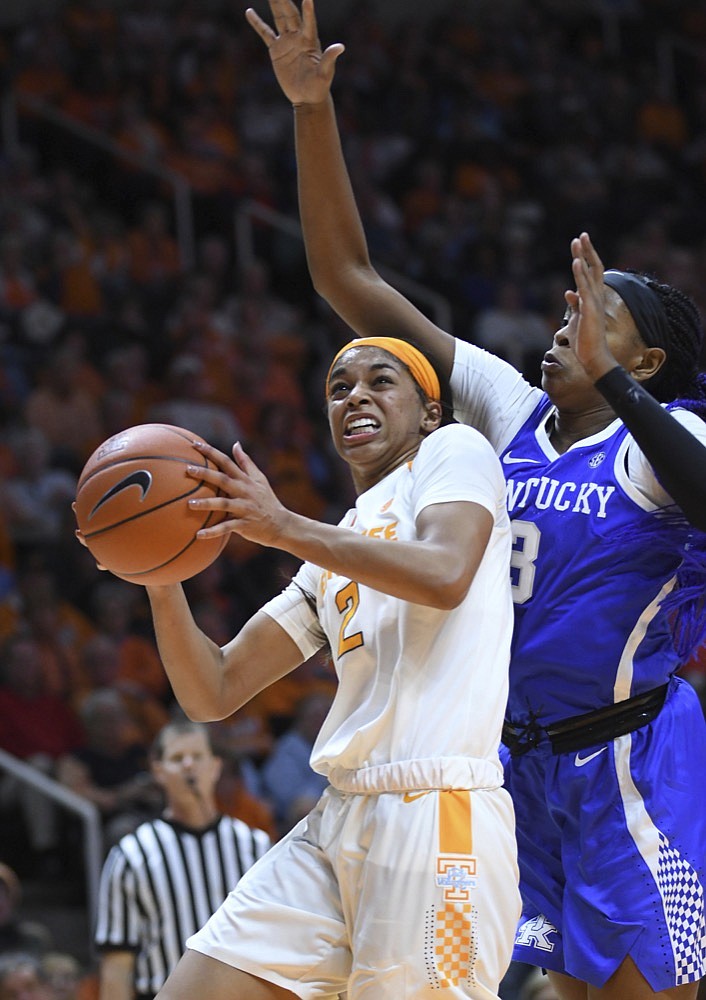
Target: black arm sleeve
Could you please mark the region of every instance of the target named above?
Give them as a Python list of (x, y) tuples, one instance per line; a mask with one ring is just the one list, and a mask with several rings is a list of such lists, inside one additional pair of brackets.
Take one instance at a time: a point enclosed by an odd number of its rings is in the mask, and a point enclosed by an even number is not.
[(706, 447), (683, 426), (619, 365), (595, 382), (596, 387), (621, 419), (650, 463), (660, 483), (680, 508), (690, 523), (699, 530), (706, 531)]

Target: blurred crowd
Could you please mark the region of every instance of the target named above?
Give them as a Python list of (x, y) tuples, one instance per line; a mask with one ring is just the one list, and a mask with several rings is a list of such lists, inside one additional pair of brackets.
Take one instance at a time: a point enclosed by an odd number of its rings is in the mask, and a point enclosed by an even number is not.
[[(346, 332), (312, 292), (301, 245), (265, 225), (255, 225), (255, 257), (239, 260), (234, 215), (247, 200), (295, 218), (297, 210), (291, 111), (275, 83), (267, 54), (234, 3), (71, 0), (0, 33), (0, 80), (18, 110), (16, 134), (0, 155), (0, 746), (93, 801), (102, 812), (107, 844), (160, 807), (144, 766), (151, 737), (178, 710), (159, 662), (142, 589), (101, 573), (75, 538), (71, 505), (82, 466), (101, 440), (132, 424), (153, 421), (184, 425), (225, 450), (241, 439), (287, 506), (317, 518), (337, 519), (350, 503), (350, 488), (331, 449), (322, 416), (324, 363)], [(456, 333), (512, 361), (532, 382), (563, 310), (570, 236), (587, 228), (607, 263), (654, 272), (693, 295), (706, 316), (706, 11), (701, 0), (630, 0), (576, 4), (499, 2), (452, 5), (437, 16), (386, 23), (371, 4), (358, 3), (323, 41), (343, 40), (347, 50), (337, 64), (335, 91), (346, 154), (375, 260), (447, 299)], [(226, 761), (220, 791), (222, 808), (279, 836), (320, 792), (307, 755), (334, 688), (329, 663), (317, 657), (216, 728), (217, 748)], [(200, 624), (215, 641), (223, 642), (292, 575), (292, 559), (233, 537), (216, 564), (185, 585)], [(37, 793), (0, 777), (0, 857), (41, 868), (61, 872), (74, 831)], [(164, 170), (180, 174), (190, 184), (194, 214), (194, 259), (185, 262)], [(111, 141), (134, 159), (123, 160), (46, 116), (32, 100)], [(706, 699), (706, 655), (689, 664), (687, 674)]]

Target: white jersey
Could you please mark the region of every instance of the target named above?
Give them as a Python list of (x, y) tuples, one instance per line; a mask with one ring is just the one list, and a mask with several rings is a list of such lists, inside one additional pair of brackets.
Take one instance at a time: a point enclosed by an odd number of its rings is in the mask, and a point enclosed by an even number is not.
[[(306, 659), (328, 642), (339, 680), (338, 691), (312, 751), (311, 766), (342, 791), (373, 791), (424, 788), (493, 788), (502, 783), (497, 749), (507, 696), (512, 609), (508, 569), (511, 549), (511, 531), (505, 504), (505, 486), (500, 464), (487, 440), (468, 426), (454, 425), (439, 429), (423, 441), (417, 455), (359, 497), (340, 525), (388, 544), (416, 538), (415, 520), (431, 504), (465, 501), (480, 504), (492, 514), (494, 524), (486, 552), (467, 595), (457, 608), (446, 611), (402, 601), (306, 562), (292, 584), (263, 608), (295, 641)], [(316, 597), (315, 611), (302, 592)]]

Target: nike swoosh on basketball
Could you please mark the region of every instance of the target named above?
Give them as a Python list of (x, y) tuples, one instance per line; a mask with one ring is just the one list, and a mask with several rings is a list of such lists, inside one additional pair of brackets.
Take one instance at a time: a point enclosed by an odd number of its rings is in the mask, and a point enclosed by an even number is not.
[(607, 746), (603, 746), (603, 747), (584, 758), (580, 757), (578, 752), (576, 754), (574, 763), (576, 767), (580, 767), (586, 764), (599, 755), (604, 751), (607, 750)]
[(415, 793), (405, 793), (403, 797), (403, 802), (409, 803), (426, 795), (430, 792), (426, 790), (421, 792)]
[(541, 464), (539, 460), (535, 460), (527, 458), (522, 458), (512, 457), (511, 452), (509, 452), (503, 456), (502, 461), (505, 464), (517, 464), (522, 463)]
[(138, 470), (127, 475), (104, 494), (96, 503), (88, 516), (89, 521), (99, 509), (107, 502), (119, 493), (128, 488), (135, 485), (139, 486), (141, 490), (140, 502), (144, 499), (152, 484), (152, 474), (147, 470)]

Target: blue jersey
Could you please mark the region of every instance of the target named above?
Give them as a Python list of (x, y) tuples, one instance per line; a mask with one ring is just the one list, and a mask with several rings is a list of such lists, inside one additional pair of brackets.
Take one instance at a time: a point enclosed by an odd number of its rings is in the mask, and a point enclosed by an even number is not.
[(512, 581), (515, 604), (515, 620), (507, 717), (515, 724), (537, 719), (542, 725), (603, 707), (665, 684), (679, 664), (661, 602), (674, 585), (679, 556), (642, 540), (639, 530), (640, 518), (654, 532), (660, 524), (654, 506), (640, 494), (625, 471), (629, 433), (619, 420), (559, 456), (551, 444), (545, 426), (551, 403), (543, 393), (537, 407), (500, 455), (507, 482), (507, 505), (513, 525)]
[[(493, 443), (506, 475), (507, 503), (514, 529), (513, 580), (516, 619), (510, 673), (509, 719), (520, 726), (535, 719), (542, 725), (598, 709), (665, 684), (678, 665), (661, 602), (673, 587), (680, 558), (671, 527), (658, 510), (671, 502), (645, 457), (619, 420), (559, 455), (549, 439), (550, 400), (505, 363), (468, 344), (457, 342), (452, 381), (457, 417), (479, 428)], [(706, 764), (706, 724), (695, 690), (680, 677), (671, 677), (663, 709), (652, 721), (634, 731), (573, 752), (554, 753), (548, 740), (507, 761), (506, 782), (515, 804), (523, 909), (513, 957), (601, 987), (629, 955), (655, 992), (695, 981), (706, 975), (706, 812), (703, 793)], [(695, 415), (677, 411), (674, 416), (706, 446), (706, 427)]]

